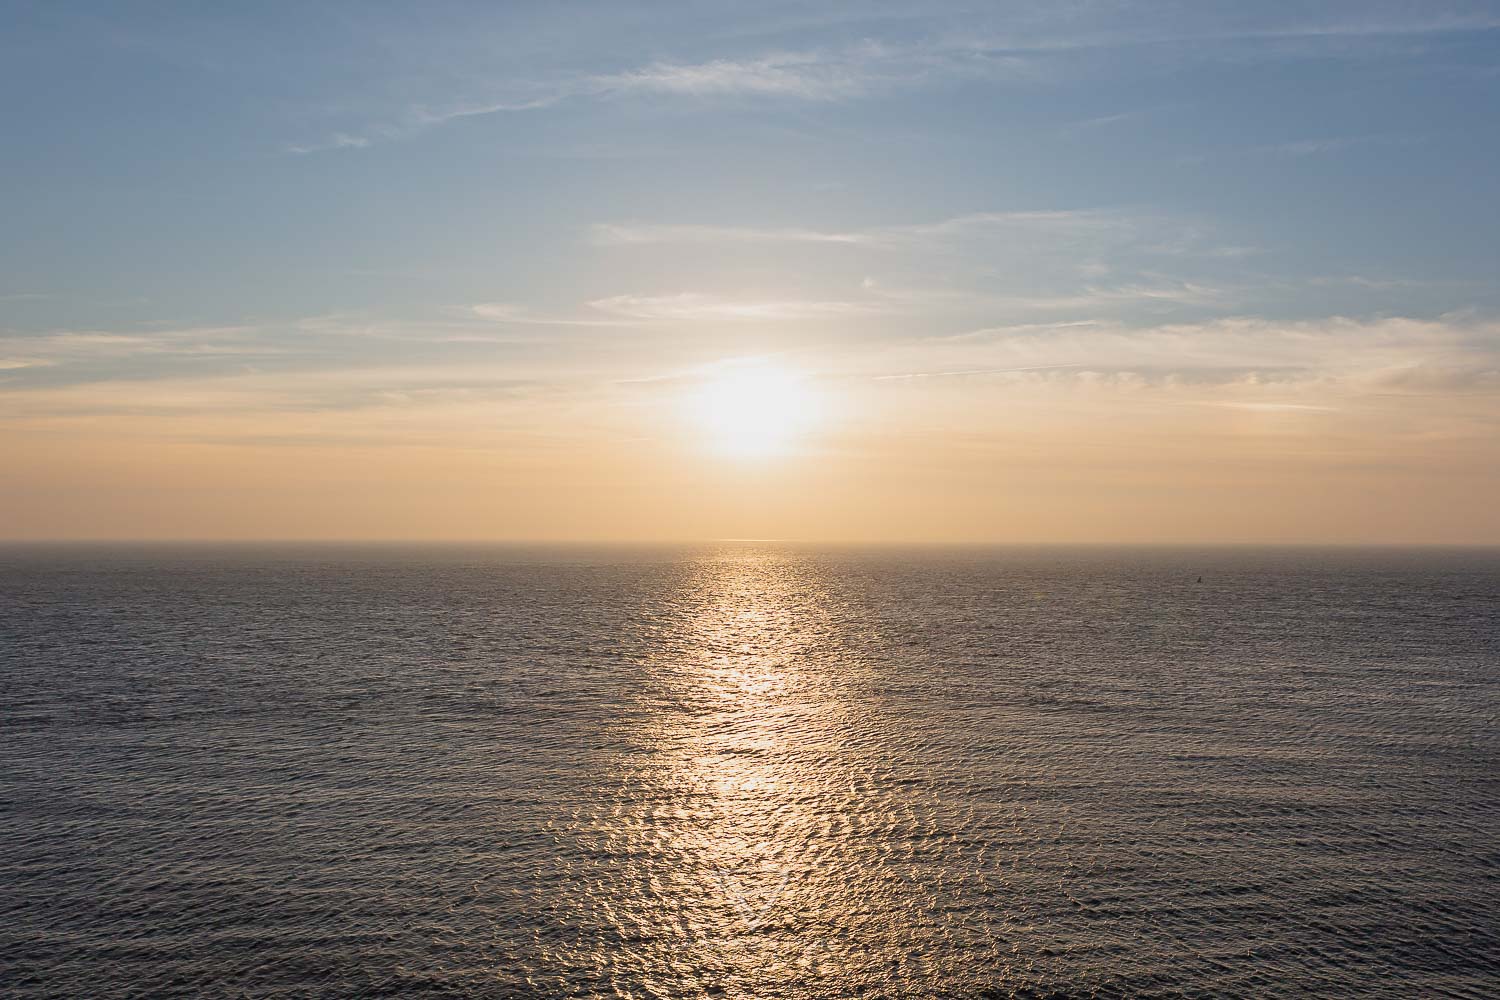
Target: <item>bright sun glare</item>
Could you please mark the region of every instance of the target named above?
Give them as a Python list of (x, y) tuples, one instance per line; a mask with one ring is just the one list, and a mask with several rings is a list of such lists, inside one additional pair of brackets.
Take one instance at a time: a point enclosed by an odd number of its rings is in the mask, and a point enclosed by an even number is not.
[(723, 370), (709, 379), (692, 395), (690, 418), (717, 453), (734, 457), (769, 457), (787, 453), (801, 435), (811, 428), (817, 417), (817, 400), (805, 377), (765, 364), (745, 364)]

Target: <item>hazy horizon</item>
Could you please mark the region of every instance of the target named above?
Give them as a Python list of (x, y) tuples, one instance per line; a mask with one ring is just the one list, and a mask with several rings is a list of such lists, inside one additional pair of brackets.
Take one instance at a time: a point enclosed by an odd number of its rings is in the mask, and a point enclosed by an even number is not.
[(0, 538), (0, 547), (141, 546), (223, 546), (227, 547), (286, 546), (387, 546), (583, 548), (684, 547), (741, 544), (818, 548), (1005, 549), (1179, 549), (1196, 550), (1275, 549), (1300, 550), (1500, 550), (1498, 543), (1401, 541), (1359, 542), (1239, 541), (1230, 540), (1206, 542), (1079, 540), (1057, 541), (1002, 541), (979, 539), (932, 540), (906, 539), (700, 537), (578, 538), (349, 537), (97, 537)]
[(1482, 555), (1500, 552), (1500, 544), (1459, 542), (1389, 541), (1372, 542), (1280, 541), (1121, 541), (1103, 540), (1031, 541), (814, 538), (677, 537), (635, 538), (508, 538), (406, 537), (408, 538), (302, 537), (148, 537), (0, 538), (0, 552), (50, 551), (207, 550), (245, 551), (366, 550), (373, 552), (407, 549), (417, 552), (445, 551), (482, 553), (487, 551), (682, 552), (739, 546), (780, 548), (790, 551), (952, 553), (1078, 551), (1115, 552), (1278, 553), (1467, 553)]

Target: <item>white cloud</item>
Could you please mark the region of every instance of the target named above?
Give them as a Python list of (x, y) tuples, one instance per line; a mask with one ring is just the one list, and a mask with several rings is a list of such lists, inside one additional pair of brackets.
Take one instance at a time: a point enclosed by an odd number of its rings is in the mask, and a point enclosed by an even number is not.
[(1236, 157), (1300, 158), (1337, 152), (1352, 148), (1374, 145), (1399, 145), (1417, 141), (1416, 137), (1405, 135), (1363, 135), (1359, 136), (1330, 136), (1228, 149), (1179, 157), (1177, 162), (1187, 165), (1201, 164), (1217, 159)]
[(631, 322), (617, 319), (577, 318), (539, 315), (525, 306), (512, 303), (492, 302), (476, 304), (468, 308), (474, 315), (484, 320), (499, 323), (525, 325), (570, 326), (593, 327), (638, 325)]
[(701, 262), (688, 253), (696, 246), (787, 247), (789, 251), (868, 255), (867, 274), (856, 297), (861, 311), (920, 314), (934, 322), (982, 323), (987, 311), (998, 324), (1073, 312), (1076, 319), (1146, 313), (1159, 317), (1171, 309), (1227, 309), (1250, 299), (1258, 276), (1241, 268), (1227, 269), (1224, 262), (1249, 252), (1217, 238), (1211, 228), (1195, 221), (1124, 210), (1081, 209), (965, 213), (928, 222), (880, 224), (847, 229), (693, 224), (611, 223), (590, 229), (592, 242), (605, 248), (655, 246), (683, 248), (668, 263), (695, 274)]
[(371, 137), (362, 135), (356, 135), (343, 132), (336, 132), (325, 140), (307, 144), (293, 144), (286, 147), (287, 152), (295, 154), (306, 154), (324, 151), (342, 149), (355, 149), (368, 147), (372, 141)]
[(777, 51), (696, 61), (656, 61), (618, 72), (575, 75), (509, 86), (510, 93), (493, 99), (464, 101), (449, 107), (411, 106), (388, 121), (358, 132), (340, 131), (323, 140), (286, 146), (288, 152), (305, 153), (370, 146), (374, 141), (404, 138), (422, 130), (459, 119), (542, 109), (572, 100), (654, 95), (685, 98), (758, 98), (822, 101), (846, 100), (863, 96), (883, 88), (944, 78), (996, 74), (1017, 75), (1024, 60), (1014, 53), (983, 53), (969, 45), (951, 46), (929, 43), (897, 46), (866, 40), (855, 44), (802, 51)]
[(693, 243), (804, 243), (878, 247), (889, 247), (924, 239), (950, 238), (1003, 231), (1024, 231), (1034, 233), (1077, 234), (1131, 231), (1144, 225), (1149, 220), (1119, 212), (1088, 210), (1035, 210), (1029, 211), (970, 213), (926, 223), (872, 226), (845, 230), (820, 230), (797, 227), (751, 227), (734, 225), (598, 223), (589, 230), (592, 241), (601, 245)]
[(982, 376), (1062, 369), (1079, 367), (1076, 365), (1041, 365), (1006, 368), (968, 369), (949, 371), (928, 371), (873, 375), (875, 381), (925, 379)]
[(620, 74), (595, 78), (599, 91), (606, 93), (647, 92), (705, 97), (720, 96), (761, 96), (790, 97), (809, 100), (828, 100), (858, 96), (870, 85), (869, 58), (831, 57), (825, 53), (779, 53), (746, 60), (723, 59), (688, 64), (656, 63)]
[(949, 338), (912, 340), (865, 353), (853, 370), (871, 374), (1012, 372), (1031, 373), (1025, 377), (1070, 380), (1128, 373), (1151, 384), (1189, 384), (1337, 385), (1344, 391), (1384, 395), (1448, 395), (1500, 388), (1500, 324), (1451, 318), (1438, 320), (1390, 319), (1366, 322), (1335, 317), (1295, 323), (1249, 318), (1135, 328), (1107, 323), (998, 327)]
[(1009, 305), (1032, 310), (1059, 310), (1086, 311), (1108, 306), (1159, 304), (1206, 304), (1222, 302), (1227, 294), (1225, 290), (1199, 283), (1177, 282), (1150, 284), (1133, 283), (1114, 286), (1089, 286), (1076, 293), (1051, 296), (996, 296), (991, 300), (1000, 305)]
[[(1323, 11), (1316, 19), (1278, 20), (1275, 15), (1225, 17), (1209, 8), (1175, 12), (1158, 27), (1127, 4), (1116, 12), (1100, 10), (1085, 18), (1070, 10), (1056, 17), (1003, 14), (993, 19), (967, 11), (962, 32), (952, 30), (952, 13), (934, 9), (931, 17), (910, 16), (911, 29), (900, 43), (869, 38), (799, 50), (777, 49), (654, 60), (614, 71), (587, 71), (574, 67), (542, 70), (528, 79), (484, 82), (492, 67), (468, 66), (462, 76), (471, 93), (447, 105), (437, 102), (394, 109), (386, 121), (336, 132), (325, 139), (285, 146), (292, 154), (362, 148), (383, 140), (399, 139), (459, 119), (543, 109), (573, 100), (644, 96), (708, 99), (762, 98), (820, 102), (856, 99), (888, 90), (979, 79), (1070, 80), (1077, 74), (1060, 72), (1057, 60), (1088, 53), (1138, 47), (1175, 46), (1195, 59), (1258, 59), (1388, 52), (1392, 40), (1452, 32), (1492, 30), (1500, 23), (1494, 15), (1463, 9), (1386, 10), (1362, 3)], [(1136, 111), (1077, 122), (1069, 128), (1087, 128), (1124, 121)], [(432, 66), (430, 74), (439, 77), (450, 66)], [(849, 18), (845, 29), (871, 18)]]
[(125, 333), (103, 330), (61, 331), (37, 335), (8, 337), (0, 341), (8, 351), (18, 352), (9, 362), (0, 362), (0, 367), (11, 368), (45, 367), (102, 359), (118, 359), (137, 356), (238, 355), (281, 353), (284, 349), (268, 343), (257, 336), (265, 331), (253, 326), (226, 326), (222, 327), (196, 327), (156, 330), (140, 333)]
[(598, 245), (666, 244), (671, 243), (797, 243), (864, 244), (874, 242), (869, 233), (824, 231), (793, 227), (784, 228), (731, 226), (654, 224), (605, 224), (592, 226), (590, 232), (591, 241)]
[(670, 321), (699, 320), (726, 321), (757, 321), (761, 322), (818, 319), (865, 314), (878, 310), (872, 304), (841, 301), (778, 300), (748, 300), (725, 298), (697, 293), (680, 293), (671, 295), (646, 296), (640, 295), (621, 295), (595, 300), (589, 303), (592, 308), (610, 314), (642, 320)]
[(1338, 412), (1336, 407), (1296, 403), (1257, 401), (1210, 401), (1199, 404), (1226, 408), (1246, 410), (1254, 412)]

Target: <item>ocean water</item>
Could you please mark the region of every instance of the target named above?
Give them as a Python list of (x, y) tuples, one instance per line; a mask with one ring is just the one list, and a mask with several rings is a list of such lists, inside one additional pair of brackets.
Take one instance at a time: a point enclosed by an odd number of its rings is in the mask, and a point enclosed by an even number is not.
[(7, 996), (949, 997), (1276, 996), (1492, 997), (1500, 994), (1500, 745), (1500, 552), (1063, 549), (863, 550), (729, 543), (691, 548), (16, 547), (0, 550), (0, 992)]

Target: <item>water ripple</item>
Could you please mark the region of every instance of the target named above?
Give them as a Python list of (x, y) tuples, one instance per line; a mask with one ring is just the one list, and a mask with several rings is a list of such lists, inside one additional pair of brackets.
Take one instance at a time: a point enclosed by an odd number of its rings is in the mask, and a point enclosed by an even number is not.
[(0, 557), (5, 769), (0, 784), (0, 969), (7, 996), (314, 995), (662, 997), (1491, 996), (1500, 991), (1500, 817), (1494, 732), (1500, 675), (1500, 560), (1492, 554), (1084, 551), (866, 552), (742, 544), (681, 550), (7, 550)]

